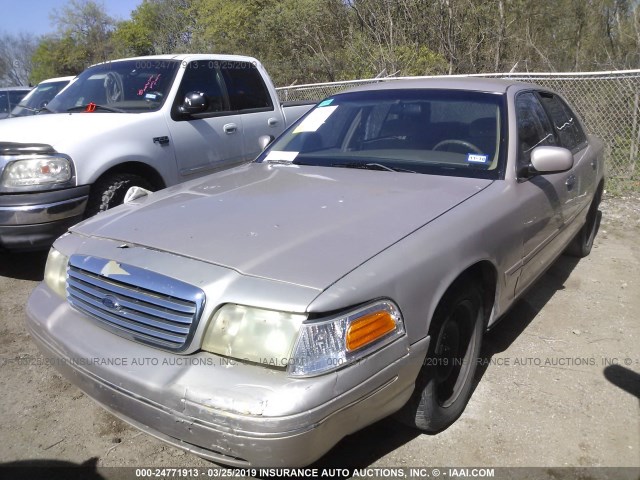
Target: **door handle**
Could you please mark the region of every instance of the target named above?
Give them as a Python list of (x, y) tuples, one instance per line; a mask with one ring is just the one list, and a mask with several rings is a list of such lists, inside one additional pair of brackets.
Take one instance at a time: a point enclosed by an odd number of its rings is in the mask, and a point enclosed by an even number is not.
[(267, 121), (267, 122), (269, 126), (274, 127), (278, 125), (278, 119), (273, 117), (270, 117)]
[(591, 166), (593, 170), (596, 170), (597, 166), (597, 163), (595, 159), (594, 158), (591, 162)]
[(225, 124), (223, 127), (224, 132), (228, 134), (232, 134), (236, 132), (237, 130), (237, 125), (233, 123), (229, 123), (231, 124)]

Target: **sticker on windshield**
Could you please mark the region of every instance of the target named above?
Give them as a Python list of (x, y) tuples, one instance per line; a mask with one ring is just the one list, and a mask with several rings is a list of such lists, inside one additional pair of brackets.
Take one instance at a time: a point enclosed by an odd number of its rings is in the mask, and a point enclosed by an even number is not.
[(271, 150), (264, 160), (265, 161), (283, 161), (292, 162), (297, 156), (299, 152), (291, 151), (279, 151)]
[(474, 163), (478, 163), (485, 164), (489, 161), (489, 157), (488, 155), (478, 154), (474, 154), (470, 153), (468, 154), (467, 155), (467, 162)]
[(330, 105), (333, 101), (333, 99), (327, 99), (318, 104), (318, 107), (324, 107)]
[(301, 123), (294, 129), (293, 133), (310, 132), (316, 132), (338, 107), (336, 106), (331, 106), (329, 107), (317, 108), (309, 113)]

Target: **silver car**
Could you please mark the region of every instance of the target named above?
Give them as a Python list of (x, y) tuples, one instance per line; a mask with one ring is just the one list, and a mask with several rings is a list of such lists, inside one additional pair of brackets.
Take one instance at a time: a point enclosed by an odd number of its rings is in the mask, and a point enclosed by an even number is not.
[(150, 435), (214, 461), (237, 466), (300, 466), (316, 461), (343, 437), (391, 414), (425, 432), (439, 432), (460, 417), (471, 394), (483, 335), (564, 250), (582, 257), (589, 254), (600, 221), (598, 206), (603, 188), (603, 144), (585, 133), (575, 113), (559, 95), (535, 85), (498, 80), (436, 79), (392, 82), (355, 89), (323, 100), (251, 163), (132, 200), (76, 226), (53, 245), (43, 279), (28, 301), (28, 326), (34, 340), (63, 374), (107, 409)]

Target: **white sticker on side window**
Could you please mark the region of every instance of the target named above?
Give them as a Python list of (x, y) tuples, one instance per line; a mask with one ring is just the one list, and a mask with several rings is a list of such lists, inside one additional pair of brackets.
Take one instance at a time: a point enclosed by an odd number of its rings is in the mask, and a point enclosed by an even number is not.
[(292, 162), (297, 156), (299, 152), (291, 151), (277, 151), (271, 150), (268, 154), (264, 160), (265, 161), (287, 161)]
[(468, 154), (467, 155), (467, 162), (473, 163), (477, 163), (486, 164), (488, 161), (489, 157), (488, 155), (478, 154), (474, 154), (470, 153)]
[(317, 108), (311, 112), (309, 114), (294, 130), (293, 133), (310, 132), (316, 132), (329, 117), (339, 106), (325, 106), (327, 107)]

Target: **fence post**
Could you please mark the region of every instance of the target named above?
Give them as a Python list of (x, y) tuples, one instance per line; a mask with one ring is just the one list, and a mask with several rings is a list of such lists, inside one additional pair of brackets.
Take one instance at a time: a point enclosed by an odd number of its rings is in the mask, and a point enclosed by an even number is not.
[(638, 145), (640, 142), (640, 126), (638, 123), (638, 114), (640, 103), (639, 104), (640, 94), (640, 89), (636, 88), (634, 103), (633, 117), (631, 134), (630, 157), (629, 161), (630, 167), (630, 172), (632, 176), (635, 171), (636, 163), (637, 163), (638, 149)]

